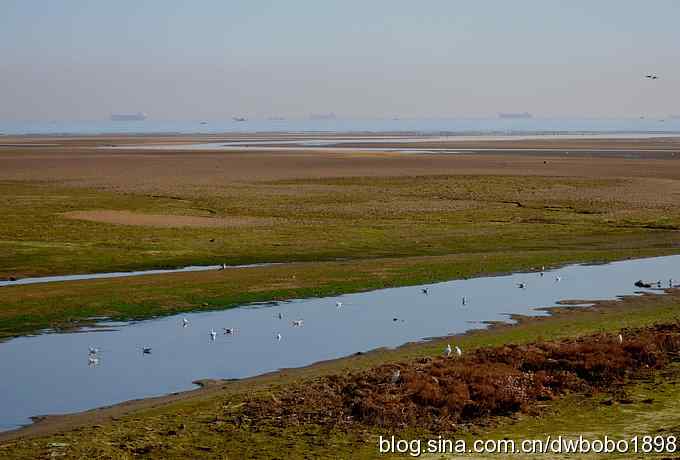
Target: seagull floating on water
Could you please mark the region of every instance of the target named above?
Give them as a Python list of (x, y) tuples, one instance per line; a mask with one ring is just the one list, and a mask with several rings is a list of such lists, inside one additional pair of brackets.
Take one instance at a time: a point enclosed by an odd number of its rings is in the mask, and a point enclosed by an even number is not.
[(560, 276), (556, 276), (555, 278), (555, 282), (559, 282), (561, 281), (561, 277)]
[(301, 319), (297, 320), (293, 320), (291, 323), (293, 327), (302, 327), (304, 323), (305, 322)]
[(216, 340), (217, 333), (213, 330), (215, 329), (211, 329), (210, 332), (211, 340)]
[(429, 293), (429, 289), (427, 288), (421, 288), (421, 292), (426, 295), (430, 294)]
[(277, 341), (281, 341), (282, 340), (282, 336), (281, 333), (277, 333), (276, 336)]
[(189, 321), (186, 317), (182, 319), (182, 325), (183, 327), (187, 327), (189, 325)]
[(152, 348), (150, 347), (142, 347), (142, 353), (145, 354), (151, 354), (152, 350)]
[(89, 347), (89, 354), (92, 355), (97, 355), (95, 354), (99, 353), (99, 348), (93, 347)]
[(283, 319), (283, 315), (280, 311), (277, 316), (279, 320), (280, 319)]
[(336, 306), (339, 310), (343, 305), (343, 303), (339, 301), (337, 303), (336, 301)]
[(97, 366), (99, 363), (99, 358), (95, 356), (89, 356), (88, 361), (88, 365), (93, 366)]
[(522, 282), (518, 283), (517, 286), (521, 289), (523, 289), (527, 287), (526, 283)]
[(236, 328), (223, 328), (225, 336), (226, 335), (231, 335), (236, 334), (237, 330)]

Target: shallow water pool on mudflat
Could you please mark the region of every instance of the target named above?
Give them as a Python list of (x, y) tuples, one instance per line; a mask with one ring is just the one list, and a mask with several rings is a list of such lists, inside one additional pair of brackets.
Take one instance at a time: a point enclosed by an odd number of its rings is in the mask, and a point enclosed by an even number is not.
[[(241, 378), (288, 367), (296, 367), (381, 347), (393, 347), (412, 341), (458, 333), (484, 326), (483, 321), (507, 320), (507, 314), (545, 315), (535, 307), (549, 307), (564, 299), (609, 299), (639, 291), (633, 284), (638, 279), (661, 281), (666, 288), (670, 279), (680, 279), (680, 255), (623, 261), (604, 265), (572, 265), (540, 274), (535, 272), (452, 281), (423, 286), (402, 287), (334, 297), (298, 300), (268, 305), (245, 306), (228, 310), (188, 314), (131, 323), (100, 323), (107, 328), (68, 333), (50, 333), (13, 339), (0, 345), (0, 430), (8, 430), (30, 422), (30, 416), (74, 412), (132, 399), (164, 394), (193, 388), (192, 381), (205, 378)], [(99, 347), (97, 366), (88, 362), (88, 347)], [(225, 335), (221, 328), (237, 328), (236, 335)], [(304, 319), (303, 327), (293, 327), (291, 321)], [(152, 354), (143, 354), (141, 347), (152, 347)], [(217, 331), (216, 340), (211, 340), (210, 329)], [(188, 327), (182, 327), (182, 318), (188, 318)], [(519, 288), (518, 283), (526, 283), (526, 288)]]

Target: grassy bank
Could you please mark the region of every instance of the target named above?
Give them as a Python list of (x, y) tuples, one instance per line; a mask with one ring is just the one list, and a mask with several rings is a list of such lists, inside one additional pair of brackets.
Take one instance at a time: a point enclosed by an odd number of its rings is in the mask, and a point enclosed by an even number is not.
[(496, 274), (575, 262), (601, 262), (619, 259), (672, 253), (672, 249), (652, 248), (648, 249), (534, 251), (523, 253), (492, 253), (368, 260), (340, 262), (298, 263), (276, 266), (208, 272), (185, 273), (8, 287), (2, 288), (3, 299), (0, 303), (0, 338), (38, 331), (45, 328), (66, 329), (87, 323), (88, 318), (106, 316), (120, 320), (141, 319), (190, 311), (224, 309), (249, 303), (312, 297), (320, 297), (390, 287), (427, 283), (487, 274)]

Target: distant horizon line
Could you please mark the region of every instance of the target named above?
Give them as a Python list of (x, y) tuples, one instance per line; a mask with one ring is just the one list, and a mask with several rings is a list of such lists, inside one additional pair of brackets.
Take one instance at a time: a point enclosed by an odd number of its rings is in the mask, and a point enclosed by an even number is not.
[[(131, 120), (130, 123), (159, 122), (235, 122), (234, 118), (242, 118), (246, 121), (306, 121), (329, 122), (347, 120), (386, 120), (390, 121), (409, 120), (524, 120), (530, 120), (629, 120), (669, 118), (676, 119), (680, 118), (680, 114), (615, 115), (548, 115), (534, 114), (530, 112), (502, 112), (492, 115), (477, 115), (415, 116), (350, 116), (336, 115), (332, 117), (297, 116), (273, 115), (264, 116), (234, 115), (228, 115), (216, 118), (207, 117), (203, 118), (198, 117), (192, 118), (169, 118), (161, 117), (157, 118), (145, 111), (146, 120)], [(102, 122), (121, 123), (121, 121), (111, 120), (111, 114), (100, 118), (48, 118), (16, 119), (0, 118), (1, 123), (52, 123), (75, 122)], [(505, 117), (500, 115), (525, 114), (529, 117)]]

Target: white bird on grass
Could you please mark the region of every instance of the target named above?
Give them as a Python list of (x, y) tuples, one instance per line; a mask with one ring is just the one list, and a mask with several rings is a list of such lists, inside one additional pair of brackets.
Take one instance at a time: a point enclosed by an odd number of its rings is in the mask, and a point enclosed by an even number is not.
[(447, 347), (445, 349), (445, 353), (446, 357), (450, 357), (452, 353), (452, 349), (450, 344), (447, 344)]
[(457, 357), (461, 357), (462, 356), (462, 352), (461, 348), (460, 348), (457, 346), (455, 346), (455, 352), (457, 356)]
[(396, 384), (399, 381), (400, 377), (400, 370), (398, 369), (394, 371), (391, 377), (391, 382), (392, 384)]
[(618, 334), (617, 339), (618, 343), (621, 344), (623, 343), (623, 336), (620, 334)]

